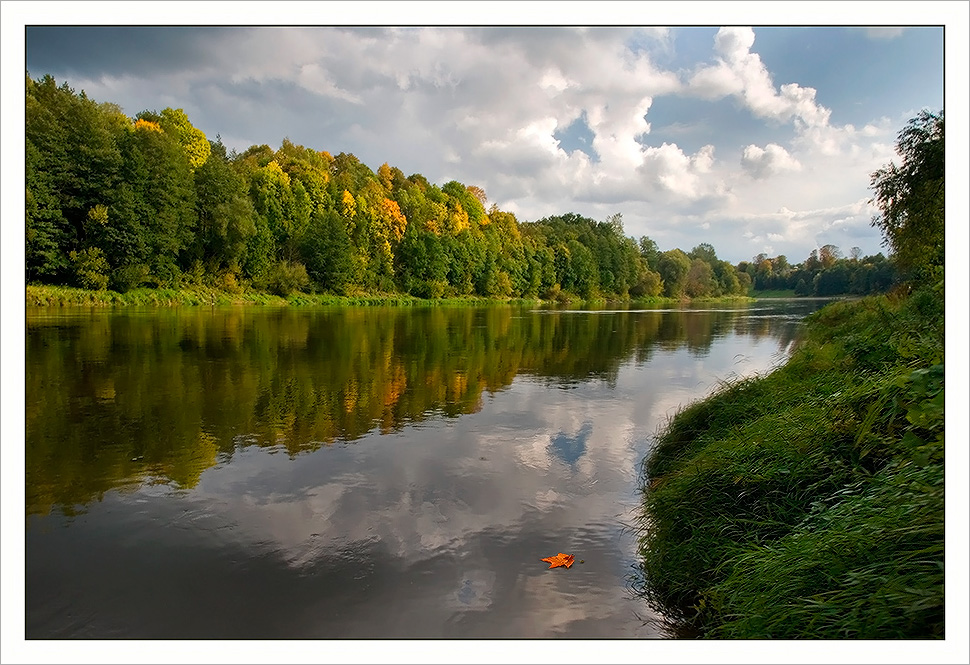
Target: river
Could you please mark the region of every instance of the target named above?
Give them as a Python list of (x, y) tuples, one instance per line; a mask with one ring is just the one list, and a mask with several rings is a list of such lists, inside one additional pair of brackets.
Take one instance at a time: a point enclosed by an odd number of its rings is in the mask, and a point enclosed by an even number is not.
[[(722, 381), (767, 370), (783, 361), (798, 333), (799, 320), (822, 304), (818, 301), (778, 301), (659, 310), (551, 310), (517, 306), (358, 307), (330, 308), (32, 309), (26, 311), (25, 444), (25, 633), (27, 638), (165, 639), (170, 638), (645, 638), (666, 636), (631, 585), (637, 576), (635, 518), (639, 466), (657, 429), (681, 406), (708, 393)], [(574, 565), (552, 569), (539, 560), (561, 552), (575, 555)]]

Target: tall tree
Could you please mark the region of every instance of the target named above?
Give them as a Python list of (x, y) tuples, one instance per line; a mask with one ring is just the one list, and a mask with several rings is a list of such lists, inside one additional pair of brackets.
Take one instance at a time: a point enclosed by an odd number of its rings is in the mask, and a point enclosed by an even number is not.
[(187, 155), (191, 168), (195, 169), (203, 165), (209, 157), (211, 148), (210, 144), (204, 133), (192, 125), (183, 109), (176, 109), (166, 108), (160, 114), (159, 124), (170, 134), (175, 138)]
[(681, 249), (674, 249), (661, 253), (658, 264), (658, 270), (664, 283), (664, 295), (668, 297), (679, 297), (683, 295), (686, 278), (691, 266), (691, 259)]
[(334, 211), (315, 210), (311, 217), (309, 228), (303, 238), (302, 254), (309, 277), (315, 281), (320, 288), (338, 294), (345, 294), (354, 280), (353, 267), (353, 247), (344, 222), (340, 215)]
[(100, 105), (89, 99), (84, 92), (76, 93), (65, 83), (59, 85), (48, 75), (36, 82), (27, 77), (26, 96), (27, 263), (28, 274), (46, 281), (64, 282), (73, 271), (68, 253), (90, 246), (92, 242), (85, 234), (89, 212), (96, 206), (110, 204), (118, 186), (122, 159), (117, 144), (117, 137), (130, 122), (112, 105)]
[(660, 256), (661, 253), (656, 242), (644, 234), (639, 241), (639, 247), (641, 255), (646, 261), (649, 269), (655, 271), (658, 269)]
[(195, 207), (195, 184), (188, 156), (178, 142), (177, 137), (146, 121), (125, 131), (119, 141), (123, 160), (121, 192), (114, 205), (109, 207), (103, 247), (115, 267), (120, 265), (147, 266), (159, 284), (174, 285), (180, 275), (180, 262), (187, 257), (181, 253), (188, 248), (194, 237), (197, 214)]
[(944, 174), (945, 168), (944, 114), (942, 110), (937, 114), (924, 110), (908, 122), (897, 136), (896, 151), (901, 158), (900, 166), (892, 162), (871, 174), (871, 188), (876, 192), (873, 201), (881, 213), (872, 219), (872, 224), (880, 229), (897, 265), (915, 281), (930, 279), (944, 264)]
[(218, 140), (211, 145), (209, 159), (195, 171), (196, 202), (198, 225), (192, 259), (209, 264), (209, 272), (214, 273), (226, 268), (236, 272), (243, 261), (246, 244), (256, 231), (253, 219), (254, 211), (246, 190), (246, 185), (242, 178), (229, 162), (224, 145)]

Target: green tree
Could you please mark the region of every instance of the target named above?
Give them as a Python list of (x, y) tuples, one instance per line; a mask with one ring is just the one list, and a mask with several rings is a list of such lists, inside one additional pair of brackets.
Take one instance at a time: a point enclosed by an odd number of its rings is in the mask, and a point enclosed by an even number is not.
[(343, 220), (335, 211), (316, 210), (311, 217), (311, 221), (303, 242), (301, 251), (309, 277), (322, 289), (341, 295), (346, 294), (349, 286), (354, 281), (353, 268), (353, 247)]
[(828, 296), (845, 294), (849, 292), (850, 288), (850, 273), (848, 267), (842, 262), (839, 263), (830, 268), (819, 273), (815, 278), (814, 293), (818, 296)]
[(188, 157), (190, 166), (193, 170), (203, 165), (209, 157), (211, 149), (210, 143), (203, 132), (192, 125), (183, 109), (177, 109), (165, 108), (160, 114), (159, 123), (167, 133), (173, 135)]
[(157, 284), (174, 285), (180, 276), (180, 262), (188, 257), (182, 254), (194, 240), (197, 212), (195, 208), (195, 184), (188, 157), (174, 136), (153, 126), (149, 122), (126, 130), (118, 140), (123, 160), (121, 172), (123, 183), (113, 205), (109, 206), (104, 238), (101, 243), (114, 267), (126, 265), (148, 265)]
[(650, 270), (654, 271), (658, 271), (659, 262), (661, 253), (656, 242), (644, 234), (639, 241), (639, 247), (641, 255), (646, 261)]
[(244, 260), (246, 244), (256, 231), (253, 208), (243, 179), (229, 161), (224, 145), (219, 140), (211, 144), (210, 155), (206, 162), (195, 170), (196, 204), (198, 227), (192, 250), (192, 259), (207, 264), (209, 272), (214, 274), (223, 269), (238, 269)]
[(714, 277), (717, 281), (718, 286), (715, 290), (715, 295), (742, 295), (747, 292), (747, 288), (742, 286), (741, 281), (737, 272), (732, 264), (726, 261), (718, 261), (713, 266)]
[(65, 274), (68, 266), (65, 250), (70, 240), (69, 226), (60, 209), (59, 201), (52, 187), (50, 175), (41, 166), (42, 157), (33, 142), (26, 141), (26, 197), (25, 202), (26, 272), (28, 281), (56, 281)]
[(78, 286), (86, 289), (97, 290), (103, 290), (107, 288), (108, 282), (108, 263), (101, 249), (97, 247), (90, 247), (79, 252), (72, 251), (69, 256), (74, 266)]
[(704, 260), (699, 258), (694, 258), (691, 263), (684, 281), (684, 293), (691, 298), (704, 297), (714, 295), (718, 287), (717, 281), (715, 279), (713, 270), (710, 264)]
[(444, 250), (440, 237), (415, 225), (408, 225), (395, 256), (396, 268), (396, 276), (402, 290), (416, 296), (426, 298), (437, 298), (443, 295), (448, 284), (447, 280), (448, 258)]
[(664, 283), (664, 295), (668, 297), (679, 297), (684, 295), (684, 288), (687, 275), (691, 267), (691, 260), (681, 249), (674, 249), (661, 253), (658, 263), (658, 271)]
[(442, 186), (441, 191), (456, 200), (460, 207), (467, 217), (467, 223), (472, 224), (477, 226), (487, 221), (486, 212), (480, 199), (464, 185), (456, 181), (452, 181)]
[(118, 187), (122, 160), (116, 140), (130, 122), (112, 105), (101, 105), (88, 98), (83, 91), (78, 94), (65, 83), (59, 85), (48, 75), (37, 81), (26, 78), (26, 223), (26, 253), (28, 276), (50, 282), (67, 283), (74, 279), (73, 263), (67, 254), (94, 244), (85, 234), (89, 211), (97, 205), (110, 205)]
[(637, 280), (634, 285), (630, 288), (629, 294), (636, 298), (645, 297), (649, 298), (659, 296), (663, 291), (663, 284), (662, 279), (659, 273), (654, 271), (649, 268), (645, 259), (641, 258), (639, 265), (637, 267)]
[(899, 166), (892, 162), (871, 174), (870, 184), (875, 193), (872, 202), (880, 209), (880, 214), (873, 218), (872, 224), (883, 233), (885, 243), (892, 251), (894, 261), (905, 274), (916, 282), (934, 278), (944, 265), (944, 186), (945, 166), (944, 111), (935, 114), (923, 109), (897, 135), (896, 152), (902, 158)]
[(710, 243), (701, 243), (693, 248), (688, 255), (692, 260), (699, 259), (707, 263), (713, 267), (718, 260), (715, 249)]

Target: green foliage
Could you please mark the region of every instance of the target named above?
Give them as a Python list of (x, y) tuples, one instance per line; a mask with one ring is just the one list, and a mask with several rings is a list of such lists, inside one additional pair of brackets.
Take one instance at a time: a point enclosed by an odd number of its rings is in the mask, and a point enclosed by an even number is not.
[[(209, 142), (181, 108), (140, 112), (134, 122), (114, 104), (99, 104), (48, 77), (35, 81), (27, 77), (26, 205), (25, 210), (27, 280), (45, 283), (78, 283), (70, 252), (98, 247), (108, 262), (111, 286), (125, 292), (147, 285), (173, 289), (180, 286), (225, 283), (230, 290), (251, 286), (286, 291), (292, 288), (287, 266), (304, 265), (312, 287), (335, 295), (366, 292), (419, 294), (431, 298), (475, 296), (502, 298), (550, 296), (567, 300), (732, 296), (746, 293), (750, 276), (717, 259), (713, 246), (700, 243), (688, 256), (678, 249), (661, 253), (653, 239), (626, 237), (619, 212), (600, 222), (572, 212), (526, 224), (494, 205), (486, 212), (487, 197), (481, 188), (452, 181), (438, 187), (419, 174), (409, 176), (385, 163), (375, 173), (352, 154), (319, 152), (284, 139), (278, 150), (259, 144), (230, 155), (219, 138)], [(886, 281), (874, 271), (850, 275), (851, 289), (866, 289)]]
[(695, 298), (715, 295), (718, 290), (718, 284), (714, 277), (713, 269), (710, 264), (699, 258), (696, 258), (691, 261), (690, 267), (684, 279), (684, 293), (691, 298)]
[(192, 259), (208, 263), (211, 273), (241, 262), (245, 258), (246, 245), (256, 232), (253, 207), (243, 178), (228, 160), (224, 146), (219, 141), (211, 144), (210, 156), (194, 173), (198, 227), (189, 253)]
[(864, 257), (842, 258), (839, 248), (828, 244), (819, 250), (814, 250), (802, 264), (790, 265), (784, 255), (772, 258), (760, 254), (753, 263), (740, 262), (734, 270), (739, 281), (748, 281), (757, 293), (766, 298), (765, 292), (792, 290), (797, 296), (867, 295), (887, 292), (897, 283), (898, 275), (895, 266), (881, 254)]
[(664, 287), (664, 295), (673, 298), (681, 297), (684, 293), (686, 279), (691, 267), (691, 260), (684, 252), (678, 249), (674, 249), (661, 254), (658, 261), (658, 271), (663, 281)]
[(937, 114), (924, 110), (911, 119), (897, 137), (896, 150), (902, 160), (899, 166), (892, 162), (871, 175), (871, 187), (875, 193), (873, 200), (881, 213), (873, 219), (873, 225), (880, 229), (897, 265), (916, 283), (925, 283), (939, 280), (934, 278), (935, 268), (944, 266), (944, 230), (945, 166), (944, 114), (942, 110)]
[(190, 166), (194, 169), (199, 167), (206, 163), (210, 155), (211, 147), (204, 133), (192, 125), (183, 109), (176, 109), (166, 108), (161, 112), (159, 124), (164, 128), (166, 132), (172, 134), (184, 151), (188, 159)]
[(281, 261), (273, 264), (269, 267), (265, 280), (265, 284), (270, 293), (285, 297), (297, 291), (305, 289), (310, 283), (306, 268), (302, 263)]
[(148, 283), (151, 275), (148, 266), (144, 264), (130, 264), (119, 268), (112, 272), (111, 285), (114, 290), (120, 293), (124, 293)]
[(95, 205), (106, 204), (118, 181), (121, 158), (115, 139), (120, 131), (114, 110), (100, 106), (82, 94), (76, 94), (66, 83), (58, 86), (51, 76), (34, 82), (28, 76), (26, 102), (27, 261), (28, 276), (45, 281), (66, 283), (75, 278), (69, 252), (96, 244), (85, 238), (84, 228), (88, 213)]
[(943, 637), (943, 488), (944, 438), (943, 301), (941, 293), (925, 289), (902, 301), (881, 297), (832, 304), (810, 317), (802, 344), (785, 365), (771, 374), (728, 384), (709, 398), (685, 408), (659, 434), (655, 448), (644, 461), (644, 508), (640, 547), (644, 575), (641, 590), (650, 602), (678, 622), (713, 638), (861, 638), (866, 639)]
[(74, 268), (77, 284), (83, 288), (95, 290), (103, 290), (107, 288), (108, 282), (108, 263), (101, 249), (96, 247), (90, 247), (79, 251), (71, 251), (69, 256)]
[(68, 259), (63, 248), (68, 246), (72, 233), (60, 209), (60, 204), (52, 188), (51, 176), (43, 169), (40, 152), (32, 142), (28, 141), (26, 145), (26, 224), (25, 228), (26, 244), (26, 269), (28, 281), (39, 280), (57, 280), (66, 274), (68, 266)]
[(354, 282), (352, 255), (352, 244), (342, 219), (335, 211), (323, 212), (318, 211), (313, 214), (305, 239), (302, 252), (309, 277), (323, 290), (342, 295), (347, 293), (348, 289)]

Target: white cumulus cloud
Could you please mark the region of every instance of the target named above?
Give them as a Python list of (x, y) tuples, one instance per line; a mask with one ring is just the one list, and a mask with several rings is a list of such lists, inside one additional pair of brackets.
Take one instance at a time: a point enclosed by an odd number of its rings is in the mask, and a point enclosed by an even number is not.
[(809, 126), (826, 125), (831, 112), (815, 102), (816, 91), (812, 88), (799, 86), (795, 83), (787, 83), (776, 89), (767, 68), (757, 53), (751, 52), (755, 37), (752, 28), (731, 27), (719, 29), (715, 39), (716, 64), (697, 68), (689, 81), (689, 90), (697, 96), (707, 99), (716, 99), (728, 96), (736, 96), (756, 116), (780, 122), (786, 122), (796, 119)]
[(801, 169), (801, 164), (794, 158), (781, 146), (770, 142), (764, 149), (754, 145), (749, 145), (744, 149), (741, 160), (742, 168), (752, 177), (758, 179), (764, 179), (781, 172), (788, 171), (797, 171)]

